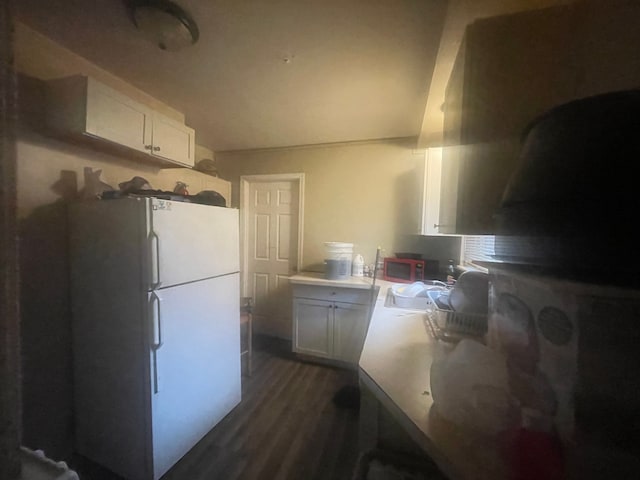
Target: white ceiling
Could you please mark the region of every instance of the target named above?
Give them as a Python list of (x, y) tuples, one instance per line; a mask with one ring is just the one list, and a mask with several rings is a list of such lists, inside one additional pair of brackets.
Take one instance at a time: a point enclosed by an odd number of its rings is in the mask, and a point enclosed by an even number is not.
[(178, 52), (163, 51), (148, 41), (135, 29), (122, 0), (21, 0), (18, 4), (18, 18), (27, 25), (185, 114), (187, 124), (195, 128), (198, 143), (216, 151), (273, 147), (413, 136), (419, 136), (446, 12), (446, 0), (175, 0), (194, 17), (200, 29), (200, 39), (195, 45)]

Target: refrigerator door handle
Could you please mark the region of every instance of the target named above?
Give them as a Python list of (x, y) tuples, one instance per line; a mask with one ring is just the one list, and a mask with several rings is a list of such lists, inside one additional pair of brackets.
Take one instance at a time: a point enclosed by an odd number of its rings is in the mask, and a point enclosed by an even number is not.
[(150, 243), (151, 259), (151, 284), (152, 288), (157, 288), (161, 285), (160, 274), (160, 240), (158, 234), (151, 230), (149, 234)]
[(161, 321), (161, 304), (162, 300), (156, 291), (151, 293), (152, 299), (153, 310), (152, 333), (152, 348), (155, 350), (159, 349), (163, 344), (162, 338)]
[(153, 372), (154, 394), (159, 393), (158, 353), (158, 349), (163, 345), (161, 325), (161, 305), (162, 299), (155, 291), (151, 293), (152, 313), (152, 337), (151, 341), (153, 353)]

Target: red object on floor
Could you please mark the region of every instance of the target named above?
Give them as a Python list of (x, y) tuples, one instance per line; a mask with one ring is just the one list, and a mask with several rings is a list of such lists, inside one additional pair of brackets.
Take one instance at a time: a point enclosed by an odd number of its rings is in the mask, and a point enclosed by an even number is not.
[(521, 428), (516, 431), (512, 442), (509, 448), (509, 480), (560, 480), (564, 478), (564, 458), (561, 444), (557, 436), (549, 432), (532, 430)]

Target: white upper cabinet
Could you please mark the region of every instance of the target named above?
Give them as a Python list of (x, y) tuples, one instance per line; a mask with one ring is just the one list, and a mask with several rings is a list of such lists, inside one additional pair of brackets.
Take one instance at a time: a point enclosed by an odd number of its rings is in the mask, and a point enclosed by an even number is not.
[(424, 164), (423, 200), (422, 204), (421, 235), (436, 235), (441, 233), (439, 221), (440, 217), (440, 204), (442, 173), (442, 148), (430, 148), (426, 150)]
[(101, 83), (90, 77), (79, 75), (49, 81), (47, 112), (47, 122), (49, 127), (61, 133), (77, 137), (81, 136), (108, 141), (112, 145), (144, 153), (163, 164), (176, 164), (192, 167), (195, 160), (195, 133), (193, 129), (177, 121), (165, 116)]
[(195, 135), (194, 130), (174, 120), (154, 112), (152, 119), (152, 148), (151, 155), (166, 159), (183, 165), (192, 167), (195, 163)]
[[(424, 164), (424, 173), (421, 218), (421, 229), (419, 233), (423, 235), (447, 235), (456, 234), (456, 217), (458, 186), (458, 162), (449, 158), (445, 164), (443, 160), (443, 148), (435, 147), (426, 150)], [(450, 149), (453, 147), (444, 147)]]
[[(74, 88), (81, 89), (86, 88), (86, 96), (84, 122), (84, 133), (122, 145), (143, 152), (147, 151), (145, 147), (151, 143), (152, 120), (153, 112), (148, 108), (88, 77), (71, 77), (68, 84), (60, 83), (62, 88)], [(82, 102), (75, 103), (71, 96), (69, 107), (82, 107)], [(82, 111), (78, 111), (76, 114), (79, 121), (78, 126), (82, 129)], [(66, 123), (61, 119), (62, 126)]]

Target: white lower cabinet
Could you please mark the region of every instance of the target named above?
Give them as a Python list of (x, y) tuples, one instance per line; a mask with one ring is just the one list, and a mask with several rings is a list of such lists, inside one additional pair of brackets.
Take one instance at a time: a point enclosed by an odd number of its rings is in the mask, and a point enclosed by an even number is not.
[(333, 304), (332, 302), (302, 298), (294, 298), (294, 340), (295, 338), (294, 348), (295, 352), (328, 358), (331, 358), (333, 351)]
[[(370, 292), (362, 290), (354, 293), (355, 289), (345, 288), (313, 287), (293, 285), (293, 348), (294, 352), (357, 365), (368, 328)], [(351, 300), (346, 302), (339, 300)]]
[(366, 335), (368, 327), (368, 319), (367, 317), (368, 309), (366, 305), (361, 305), (336, 302), (334, 306), (333, 341), (333, 358), (350, 363), (358, 364), (359, 359)]

